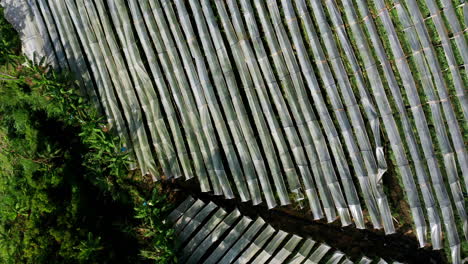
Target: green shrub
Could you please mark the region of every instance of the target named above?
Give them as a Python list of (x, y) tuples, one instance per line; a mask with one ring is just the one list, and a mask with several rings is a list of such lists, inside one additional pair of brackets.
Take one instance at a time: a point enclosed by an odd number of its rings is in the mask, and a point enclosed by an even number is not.
[(0, 14), (0, 222), (0, 263), (152, 263), (175, 263), (172, 230), (163, 221), (170, 208), (163, 194), (146, 186), (128, 170), (128, 152), (120, 147), (119, 141), (102, 117), (77, 94), (75, 83), (66, 73), (58, 74), (42, 63), (33, 64), (19, 54), (19, 39)]
[(0, 30), (1, 34), (0, 37), (0, 65), (5, 64), (8, 60), (9, 56), (13, 54), (17, 55), (19, 53), (21, 45), (20, 44), (20, 40), (18, 35), (16, 32), (4, 17), (3, 14), (4, 12), (3, 7), (0, 6)]

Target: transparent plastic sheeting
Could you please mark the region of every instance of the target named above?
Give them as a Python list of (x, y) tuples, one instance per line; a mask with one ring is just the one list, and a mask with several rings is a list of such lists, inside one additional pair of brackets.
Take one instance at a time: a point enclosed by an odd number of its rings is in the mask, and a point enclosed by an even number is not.
[(362, 264), (368, 264), (372, 263), (372, 260), (364, 256), (365, 257), (362, 257), (360, 261), (357, 263)]
[(35, 14), (37, 6), (31, 8), (26, 1), (6, 0), (1, 0), (0, 4), (6, 8), (4, 13), (5, 17), (13, 26), (20, 36), (22, 43), (22, 49), (26, 56), (31, 59), (35, 58), (38, 59), (45, 57), (47, 62), (55, 66), (56, 64), (55, 56), (53, 54), (53, 49), (52, 44), (48, 38), (43, 34), (47, 34), (47, 29), (41, 17), (37, 17)]
[[(242, 264), (246, 263), (259, 264), (267, 263), (274, 264), (286, 263), (297, 264), (303, 263), (314, 264), (322, 263), (326, 264), (351, 263), (344, 253), (338, 250), (333, 250), (329, 245), (317, 243), (310, 238), (305, 239), (297, 235), (278, 230), (269, 225), (259, 216), (255, 221), (243, 215), (236, 209), (228, 213), (211, 202), (208, 203), (189, 197), (168, 216), (167, 220), (172, 223), (175, 230), (177, 245), (177, 252), (180, 263), (201, 263), (208, 264), (221, 263), (225, 264), (232, 263)], [(360, 263), (373, 263), (370, 259), (363, 257)]]
[(339, 251), (336, 251), (326, 263), (327, 264), (338, 264), (342, 259), (345, 255), (345, 254)]
[(285, 246), (272, 258), (270, 263), (279, 264), (284, 262), (294, 251), (294, 250), (302, 240), (302, 238), (296, 235), (292, 235), (292, 236)]
[[(457, 5), (452, 0), (354, 0), (311, 1), (213, 0), (190, 1), (148, 0), (1, 0), (7, 18), (20, 34), (25, 55), (36, 62), (41, 58), (56, 69), (73, 72), (80, 91), (106, 118), (108, 125), (122, 141), (122, 148), (115, 150), (129, 152), (130, 168), (152, 176), (155, 181), (164, 178), (196, 180), (202, 191), (230, 199), (236, 198), (256, 205), (264, 202), (268, 208), (296, 203), (310, 212), (314, 218), (364, 228), (366, 218), (375, 229), (383, 228), (386, 234), (394, 233), (396, 229), (386, 192), (393, 187), (384, 185), (383, 177), (399, 177), (410, 208), (416, 235), (421, 247), (431, 244), (435, 250), (449, 245), (453, 263), (461, 263), (461, 239), (468, 239), (468, 222), (464, 194), (468, 189), (468, 155), (463, 136), (468, 114), (468, 105), (464, 81), (467, 74), (468, 52), (465, 35), (468, 4)], [(212, 219), (214, 228), (224, 219), (225, 211), (202, 211), (207, 215), (215, 213), (221, 220)], [(284, 250), (278, 259), (302, 256)], [(232, 255), (220, 250), (212, 261)], [(197, 236), (198, 243), (203, 242), (213, 230), (204, 230), (206, 237)], [(200, 215), (195, 221), (200, 224), (206, 220)], [(268, 253), (260, 253), (265, 258), (276, 259)], [(391, 165), (395, 174), (385, 174)], [(463, 11), (465, 21), (456, 13)]]

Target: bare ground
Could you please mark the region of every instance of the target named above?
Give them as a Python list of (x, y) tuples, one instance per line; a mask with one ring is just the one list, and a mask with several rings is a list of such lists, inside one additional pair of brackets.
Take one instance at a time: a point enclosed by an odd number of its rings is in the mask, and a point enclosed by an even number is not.
[(397, 261), (407, 263), (448, 263), (447, 258), (443, 250), (436, 251), (429, 247), (419, 248), (416, 238), (411, 230), (411, 217), (408, 213), (409, 209), (401, 196), (401, 190), (395, 189), (391, 191), (389, 198), (400, 213), (401, 223), (395, 222), (397, 233), (386, 236), (382, 230), (376, 230), (369, 226), (364, 230), (357, 229), (353, 226), (341, 227), (339, 220), (332, 223), (313, 220), (311, 214), (303, 210), (298, 210), (293, 206), (284, 206), (269, 210), (264, 205), (252, 206), (249, 202), (243, 203), (236, 199), (229, 200), (206, 193), (201, 193), (197, 185), (191, 181), (185, 182), (165, 181), (161, 187), (168, 195), (169, 200), (177, 204), (184, 200), (187, 196), (191, 195), (204, 201), (213, 201), (219, 206), (229, 210), (238, 208), (242, 214), (253, 219), (259, 216), (275, 228), (304, 237), (309, 237), (318, 242), (326, 243), (335, 249), (339, 249), (354, 261), (359, 260), (363, 255), (376, 259), (380, 257), (388, 261)]

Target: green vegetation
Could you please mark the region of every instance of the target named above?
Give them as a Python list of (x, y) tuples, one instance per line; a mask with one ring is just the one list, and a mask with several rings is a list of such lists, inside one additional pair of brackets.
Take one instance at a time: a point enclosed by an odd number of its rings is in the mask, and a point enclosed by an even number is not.
[(42, 63), (34, 64), (18, 54), (20, 42), (15, 32), (0, 14), (0, 255), (0, 263), (152, 263), (176, 263), (173, 247), (173, 231), (163, 220), (171, 208), (164, 194), (158, 186), (141, 181), (137, 174), (128, 170), (128, 154), (126, 149), (121, 147), (112, 130), (94, 109), (79, 96), (72, 76), (65, 73), (58, 74)]

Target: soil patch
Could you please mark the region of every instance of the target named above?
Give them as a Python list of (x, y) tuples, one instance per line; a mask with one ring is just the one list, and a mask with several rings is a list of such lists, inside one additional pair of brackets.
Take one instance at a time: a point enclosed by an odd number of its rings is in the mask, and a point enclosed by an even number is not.
[[(198, 187), (191, 182), (172, 182), (167, 181), (162, 184), (164, 190), (167, 190), (170, 195), (171, 200), (177, 203), (183, 201), (189, 194), (204, 201), (213, 201), (219, 206), (231, 210), (237, 208), (244, 215), (254, 219), (259, 216), (275, 228), (307, 238), (308, 237), (318, 242), (325, 243), (333, 247), (342, 251), (354, 261), (359, 260), (364, 254), (368, 257), (377, 259), (380, 257), (388, 261), (397, 261), (407, 263), (449, 263), (443, 250), (436, 251), (431, 248), (419, 248), (418, 243), (408, 224), (404, 224), (399, 226), (396, 233), (391, 235), (385, 235), (382, 230), (373, 230), (369, 228), (364, 230), (357, 229), (353, 226), (341, 227), (339, 220), (332, 223), (328, 223), (314, 220), (310, 214), (302, 210), (298, 210), (291, 206), (280, 207), (269, 210), (263, 205), (253, 206), (249, 203), (243, 203), (236, 199), (227, 200), (222, 197), (216, 196), (206, 193), (201, 193)], [(403, 203), (398, 206), (404, 206)]]

